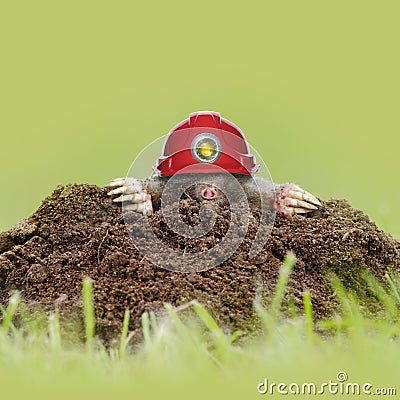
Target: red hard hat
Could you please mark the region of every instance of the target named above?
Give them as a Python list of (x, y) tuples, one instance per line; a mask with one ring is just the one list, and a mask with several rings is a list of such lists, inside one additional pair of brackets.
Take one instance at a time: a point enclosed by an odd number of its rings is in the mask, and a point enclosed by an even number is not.
[(176, 125), (168, 134), (164, 144), (162, 156), (158, 158), (155, 170), (160, 177), (167, 177), (181, 173), (212, 173), (224, 171), (236, 174), (250, 175), (258, 171), (259, 166), (255, 163), (255, 157), (249, 153), (249, 148), (243, 132), (234, 124), (226, 119), (222, 118), (218, 112), (201, 111), (190, 114), (189, 118)]

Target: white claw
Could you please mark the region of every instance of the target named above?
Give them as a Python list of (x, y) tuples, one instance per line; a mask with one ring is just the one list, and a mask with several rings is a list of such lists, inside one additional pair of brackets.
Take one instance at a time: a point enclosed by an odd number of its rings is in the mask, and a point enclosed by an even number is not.
[(132, 211), (143, 212), (143, 211), (145, 208), (144, 203), (131, 203), (124, 206), (124, 209), (128, 211)]
[(143, 215), (147, 215), (148, 216), (152, 214), (153, 212), (153, 208), (152, 204), (151, 195), (149, 194), (147, 194), (146, 201), (143, 203), (141, 203), (145, 205), (144, 206)]
[(320, 207), (322, 207), (322, 204), (316, 197), (311, 194), (307, 192), (305, 192), (304, 195), (304, 200), (317, 206), (317, 208)]
[(127, 187), (125, 186), (119, 186), (121, 187), (117, 187), (117, 188), (110, 191), (108, 193), (109, 196), (113, 195), (122, 194), (126, 194), (127, 192)]
[(112, 181), (105, 185), (106, 189), (108, 187), (112, 188), (111, 187), (130, 186), (134, 186), (141, 185), (141, 181), (135, 178), (130, 177), (126, 177), (124, 178), (116, 178), (112, 180)]
[(294, 209), (293, 207), (294, 214), (297, 214), (308, 213), (312, 210), (308, 208), (295, 207)]
[(147, 194), (146, 197), (145, 201), (138, 203), (128, 203), (123, 206), (124, 210), (129, 211), (135, 211), (147, 216), (151, 215), (153, 212), (152, 202), (151, 199), (151, 195)]
[(314, 196), (308, 192), (299, 187), (295, 188), (293, 188), (287, 192), (287, 196), (300, 200), (303, 200), (309, 203), (313, 204), (317, 206), (322, 206), (321, 202)]
[(302, 214), (310, 212), (317, 209), (322, 205), (320, 201), (314, 196), (297, 185), (292, 183), (288, 184), (280, 185), (279, 184), (276, 196), (276, 201), (275, 203), (277, 211), (282, 213), (291, 215), (298, 214)]
[(114, 199), (113, 201), (116, 202), (124, 202), (141, 203), (145, 201), (147, 197), (147, 193), (143, 191), (141, 192), (132, 194), (122, 195), (119, 197)]
[(318, 207), (306, 201), (300, 200), (296, 198), (286, 197), (284, 200), (285, 204), (289, 206), (291, 206), (295, 208), (301, 208), (310, 210), (314, 210), (318, 209)]
[(139, 181), (132, 184), (126, 184), (110, 191), (109, 193), (108, 191), (108, 195), (127, 194), (131, 194), (138, 193), (143, 191), (143, 187), (142, 183)]
[(125, 184), (126, 178), (116, 178), (112, 180), (112, 181), (105, 185), (106, 188), (111, 187), (116, 187), (123, 186)]
[(153, 211), (151, 195), (146, 192), (142, 181), (131, 177), (124, 178), (117, 178), (113, 180), (104, 187), (109, 188), (114, 188), (107, 193), (111, 196), (121, 195), (113, 200), (114, 202), (123, 203), (123, 208), (128, 211), (135, 211), (143, 214), (144, 215), (151, 215)]

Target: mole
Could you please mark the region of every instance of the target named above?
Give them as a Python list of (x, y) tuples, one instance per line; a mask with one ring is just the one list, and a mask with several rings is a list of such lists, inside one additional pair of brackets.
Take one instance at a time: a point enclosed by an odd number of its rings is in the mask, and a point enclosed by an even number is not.
[(107, 193), (114, 197), (113, 201), (117, 203), (123, 203), (126, 210), (135, 211), (144, 215), (149, 215), (160, 209), (163, 192), (172, 177), (174, 177), (174, 184), (178, 184), (183, 189), (183, 194), (199, 202), (220, 202), (227, 201), (223, 188), (226, 174), (230, 174), (241, 187), (250, 202), (256, 201), (259, 195), (273, 196), (272, 200), (276, 212), (287, 215), (304, 214), (316, 210), (321, 206), (321, 202), (313, 195), (294, 183), (276, 184), (255, 175), (259, 168), (254, 156), (250, 154), (247, 141), (242, 131), (230, 121), (221, 117), (218, 112), (206, 111), (202, 111), (189, 114), (189, 118), (184, 120), (175, 126), (168, 134), (164, 144), (162, 155), (158, 159), (155, 169), (155, 176), (142, 180), (136, 179), (132, 177), (116, 178), (105, 186), (111, 190)]

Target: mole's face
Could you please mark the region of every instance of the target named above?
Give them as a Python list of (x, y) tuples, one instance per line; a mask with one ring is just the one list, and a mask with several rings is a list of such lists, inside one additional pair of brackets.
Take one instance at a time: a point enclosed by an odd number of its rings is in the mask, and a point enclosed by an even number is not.
[(215, 175), (217, 174), (202, 174), (200, 178), (198, 174), (194, 175), (186, 175), (176, 176), (173, 184), (176, 185), (177, 190), (181, 191), (182, 194), (181, 199), (190, 198), (200, 203), (205, 202), (213, 202), (220, 203), (226, 200), (226, 196), (221, 188), (224, 188), (224, 185), (226, 178), (223, 174)]
[(185, 194), (199, 202), (208, 201), (214, 201), (219, 202), (223, 201), (225, 197), (222, 191), (218, 187), (217, 185), (211, 182), (200, 182), (193, 185), (186, 189)]
[[(240, 201), (241, 197), (243, 193), (247, 194), (249, 183), (253, 182), (253, 178), (246, 176), (241, 177), (237, 176), (235, 177), (229, 174), (218, 173), (220, 174), (184, 174), (174, 176), (173, 181), (169, 181), (169, 186), (168, 191), (178, 191), (181, 195), (181, 199), (190, 198), (200, 203), (218, 204), (221, 205), (227, 203), (229, 204), (232, 200)], [(166, 192), (163, 191), (164, 196)]]

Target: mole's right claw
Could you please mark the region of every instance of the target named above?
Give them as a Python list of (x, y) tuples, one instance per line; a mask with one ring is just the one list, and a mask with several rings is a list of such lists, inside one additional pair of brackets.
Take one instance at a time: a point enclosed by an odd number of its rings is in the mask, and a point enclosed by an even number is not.
[(127, 177), (125, 178), (117, 178), (113, 180), (104, 187), (109, 188), (114, 188), (108, 192), (109, 196), (121, 195), (113, 200), (114, 202), (123, 203), (124, 210), (140, 212), (144, 215), (151, 215), (153, 211), (151, 195), (147, 193), (142, 181), (131, 177)]
[[(123, 202), (140, 203), (144, 202), (147, 198), (147, 194), (143, 189), (143, 191), (130, 194), (125, 194), (113, 200), (115, 202)], [(130, 193), (132, 192), (127, 192)]]
[(148, 195), (145, 201), (138, 203), (130, 203), (124, 204), (124, 209), (128, 211), (134, 211), (144, 214), (142, 215), (150, 216), (153, 212), (151, 197), (152, 196)]
[(125, 185), (126, 179), (127, 178), (116, 178), (112, 180), (112, 181), (105, 185), (106, 188), (117, 187), (119, 187)]
[(108, 192), (108, 195), (116, 195), (120, 194), (122, 195), (126, 194), (139, 193), (143, 191), (143, 184), (139, 181), (130, 183), (126, 182), (125, 184), (114, 189)]

